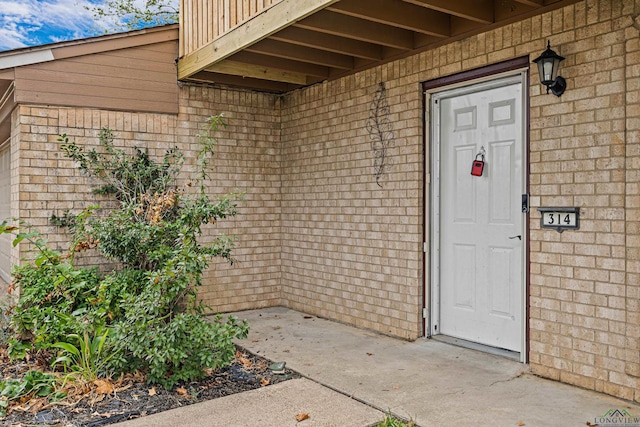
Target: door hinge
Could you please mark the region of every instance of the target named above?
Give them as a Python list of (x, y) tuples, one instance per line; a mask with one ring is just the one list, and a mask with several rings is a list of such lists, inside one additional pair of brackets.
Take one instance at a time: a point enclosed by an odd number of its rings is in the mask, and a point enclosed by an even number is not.
[(428, 310), (426, 307), (422, 309), (422, 317), (425, 319), (429, 318), (428, 317)]
[(423, 242), (423, 252), (425, 253), (429, 253), (429, 246), (427, 242)]

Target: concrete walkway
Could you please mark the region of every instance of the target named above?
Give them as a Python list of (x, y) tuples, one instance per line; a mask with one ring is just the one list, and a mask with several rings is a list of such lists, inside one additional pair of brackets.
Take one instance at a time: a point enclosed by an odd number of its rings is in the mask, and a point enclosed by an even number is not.
[[(325, 426), (367, 427), (383, 420), (385, 411), (413, 420), (420, 426), (523, 426), (534, 427), (583, 426), (612, 409), (625, 409), (634, 416), (640, 416), (640, 405), (559, 383), (538, 378), (528, 373), (527, 366), (504, 358), (427, 339), (406, 342), (314, 317), (284, 308), (270, 308), (236, 313), (239, 318), (247, 318), (251, 327), (249, 338), (238, 343), (249, 350), (274, 361), (285, 361), (288, 367), (302, 373), (307, 379), (289, 381), (268, 387), (122, 423), (120, 427), (153, 426), (207, 426), (314, 427)], [(309, 419), (297, 423), (295, 416), (301, 413), (309, 414)]]

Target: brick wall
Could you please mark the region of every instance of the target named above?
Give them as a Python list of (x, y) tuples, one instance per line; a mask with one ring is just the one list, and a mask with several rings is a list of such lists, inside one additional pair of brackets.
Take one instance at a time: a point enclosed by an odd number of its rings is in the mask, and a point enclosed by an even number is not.
[[(626, 272), (625, 307), (626, 323), (625, 338), (626, 356), (625, 373), (637, 379), (640, 375), (640, 184), (640, 41), (638, 30), (640, 26), (640, 2), (635, 1), (632, 25), (625, 28), (625, 101), (626, 109), (625, 113), (626, 173), (625, 211), (626, 227)], [(636, 380), (635, 385), (635, 400), (640, 400), (640, 381)], [(617, 379), (622, 376), (618, 374)]]
[(216, 150), (215, 171), (212, 175), (213, 192), (217, 194), (238, 191), (244, 192), (245, 201), (241, 204), (240, 215), (234, 219), (221, 221), (216, 225), (219, 232), (238, 237), (233, 255), (236, 261), (233, 265), (216, 261), (204, 279), (206, 284), (200, 295), (203, 300), (219, 311), (224, 312), (277, 305), (281, 304), (281, 289), (280, 254), (281, 234), (280, 211), (281, 190), (280, 169), (281, 165), (279, 113), (276, 96), (243, 91), (214, 89), (204, 86), (186, 86), (180, 91), (180, 107), (177, 140), (180, 146), (197, 143), (194, 136), (201, 132), (201, 126), (209, 115), (223, 113), (228, 124), (227, 128), (218, 133), (219, 144)]
[[(283, 208), (283, 298), (293, 308), (413, 340), (421, 334), (422, 280), (422, 260), (423, 194), (420, 96), (417, 82), (400, 88), (398, 66), (391, 65), (382, 69), (376, 69), (293, 93), (283, 100), (283, 184), (282, 188)], [(394, 138), (388, 149), (389, 170), (381, 177), (380, 186), (376, 183), (371, 139), (366, 127), (374, 97), (380, 82), (388, 82), (386, 89)]]
[[(283, 160), (283, 247), (282, 254), (283, 298), (291, 307), (401, 337), (414, 338), (421, 333), (419, 315), (422, 302), (422, 264), (423, 196), (423, 139), (420, 82), (525, 55), (538, 56), (549, 40), (556, 51), (566, 57), (560, 72), (568, 80), (568, 89), (560, 99), (544, 92), (535, 69), (531, 69), (530, 98), (530, 188), (532, 207), (530, 218), (530, 358), (532, 370), (537, 374), (638, 401), (640, 315), (638, 311), (640, 260), (638, 177), (639, 80), (638, 23), (632, 20), (640, 11), (639, 1), (589, 0), (351, 76), (295, 92), (283, 99), (282, 128)], [(373, 179), (373, 158), (366, 122), (375, 90), (381, 81), (386, 84), (396, 143), (388, 150), (393, 163), (380, 188)], [(539, 206), (581, 206), (581, 231), (560, 233), (540, 229)]]
[[(15, 165), (14, 197), (18, 202), (14, 215), (38, 228), (55, 248), (63, 251), (68, 249), (69, 235), (48, 221), (52, 214), (60, 215), (67, 209), (76, 213), (88, 206), (97, 204), (107, 208), (113, 204), (109, 197), (90, 194), (92, 179), (81, 175), (72, 162), (62, 156), (57, 139), (59, 134), (65, 133), (87, 148), (97, 145), (99, 129), (107, 127), (115, 133), (115, 145), (123, 147), (148, 147), (151, 155), (160, 159), (166, 149), (179, 145), (185, 154), (187, 174), (193, 168), (198, 138), (207, 117), (213, 114), (224, 113), (230, 126), (218, 132), (219, 142), (216, 151), (215, 170), (211, 177), (211, 196), (233, 191), (244, 192), (246, 201), (241, 203), (240, 216), (236, 219), (219, 221), (210, 231), (209, 238), (214, 234), (221, 233), (238, 236), (237, 247), (233, 254), (238, 261), (232, 266), (216, 261), (205, 275), (201, 298), (215, 310), (225, 312), (280, 304), (280, 266), (279, 179), (280, 156), (278, 149), (279, 129), (274, 97), (242, 91), (222, 91), (200, 86), (186, 86), (180, 90), (181, 104), (179, 115), (140, 113), (74, 108), (21, 105), (14, 113), (14, 130), (12, 137), (13, 161)], [(104, 263), (95, 252), (78, 258), (77, 265)], [(14, 262), (26, 253), (28, 246), (21, 243), (21, 254), (15, 251)]]
[(635, 150), (627, 125), (636, 122), (637, 108), (627, 103), (632, 95), (626, 93), (629, 79), (640, 63), (632, 52), (638, 38), (638, 30), (632, 27), (633, 2), (613, 1), (587, 1), (541, 17), (541, 23), (550, 25), (557, 33), (549, 36), (552, 46), (559, 46), (566, 59), (561, 69), (569, 84), (561, 99), (546, 95), (539, 85), (531, 87), (531, 190), (534, 206), (579, 206), (581, 210), (581, 230), (561, 233), (540, 229), (538, 212), (531, 214), (531, 307), (530, 358), (533, 371), (547, 377), (631, 399), (639, 399), (637, 377), (629, 376), (629, 355), (638, 353), (637, 338), (638, 319), (629, 310), (633, 305), (630, 292), (637, 282), (627, 276), (627, 243), (636, 240), (625, 215), (637, 189), (637, 177), (632, 170), (625, 171), (625, 166), (636, 166), (624, 158)]
[[(113, 128), (122, 144), (149, 143), (157, 153), (174, 144), (193, 154), (201, 124), (208, 115), (224, 112), (231, 126), (221, 133), (211, 193), (218, 194), (236, 189), (247, 192), (240, 218), (219, 223), (214, 230), (239, 235), (235, 266), (216, 263), (206, 277), (202, 297), (221, 312), (279, 304), (411, 340), (422, 334), (421, 310), (424, 296), (422, 246), (429, 173), (425, 158), (421, 82), (525, 55), (538, 56), (550, 39), (552, 47), (566, 58), (560, 70), (569, 86), (560, 99), (544, 92), (534, 68), (530, 73), (530, 188), (532, 208), (530, 216), (529, 335), (531, 369), (537, 374), (640, 402), (640, 285), (640, 200), (638, 196), (640, 172), (640, 54), (639, 29), (640, 0), (586, 0), (579, 3), (344, 78), (319, 84), (282, 97), (186, 84), (180, 91), (180, 115), (174, 116), (22, 105), (14, 114), (13, 158), (20, 175), (19, 191), (13, 191), (22, 215), (47, 231), (57, 245), (63, 241), (47, 223), (52, 210), (86, 206), (87, 183), (56, 150), (57, 133), (65, 132), (93, 145), (100, 126)], [(385, 84), (394, 139), (388, 150), (390, 166), (377, 186), (374, 176), (374, 155), (366, 124), (379, 83)], [(538, 206), (580, 206), (581, 230), (561, 233), (540, 229)]]

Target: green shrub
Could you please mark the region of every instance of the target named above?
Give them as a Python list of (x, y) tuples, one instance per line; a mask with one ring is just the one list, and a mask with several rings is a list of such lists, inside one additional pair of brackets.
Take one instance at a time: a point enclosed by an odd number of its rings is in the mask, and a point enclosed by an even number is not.
[(86, 330), (81, 336), (77, 334), (70, 334), (66, 337), (75, 342), (75, 345), (69, 342), (60, 342), (54, 343), (52, 347), (61, 349), (63, 354), (55, 359), (52, 365), (62, 364), (66, 370), (69, 370), (82, 376), (85, 380), (90, 381), (97, 379), (99, 375), (105, 373), (105, 367), (110, 357), (103, 352), (104, 344), (105, 344), (109, 329), (97, 329), (94, 336), (90, 336)]
[[(217, 368), (230, 363), (235, 352), (232, 339), (247, 336), (247, 324), (232, 317), (208, 322), (201, 317), (206, 308), (198, 302), (197, 293), (203, 273), (212, 259), (217, 257), (232, 261), (233, 239), (222, 234), (206, 245), (199, 240), (204, 226), (237, 215), (241, 195), (229, 194), (213, 201), (207, 194), (208, 170), (216, 140), (210, 134), (225, 124), (220, 116), (212, 116), (200, 137), (201, 148), (196, 158), (199, 171), (185, 187), (178, 188), (177, 180), (184, 157), (174, 148), (166, 151), (161, 162), (156, 162), (146, 151), (136, 148), (133, 153), (114, 147), (114, 133), (104, 128), (100, 133), (101, 151), (83, 149), (64, 135), (60, 138), (62, 150), (84, 173), (102, 180), (97, 192), (115, 195), (120, 207), (98, 217), (94, 206), (74, 215), (65, 212), (63, 225), (70, 227), (73, 237), (67, 256), (49, 249), (36, 232), (18, 232), (14, 245), (26, 239), (37, 249), (34, 264), (24, 264), (14, 270), (14, 282), (22, 292), (13, 320), (17, 334), (13, 342), (14, 356), (26, 352), (30, 343), (36, 348), (62, 350), (56, 362), (68, 369), (75, 369), (93, 375), (97, 370), (122, 372), (140, 369), (146, 372), (150, 381), (172, 387), (176, 382), (200, 377), (207, 368)], [(72, 264), (76, 253), (96, 247), (104, 256), (121, 263), (122, 269), (101, 277), (95, 269), (79, 269)], [(0, 233), (18, 231), (5, 222), (0, 227)]]
[(246, 324), (238, 322), (232, 315), (225, 321), (218, 317), (213, 323), (196, 314), (181, 313), (167, 321), (163, 319), (135, 313), (134, 308), (138, 304), (132, 304), (126, 320), (117, 324), (114, 333), (115, 354), (122, 357), (110, 363), (115, 369), (121, 371), (130, 367), (145, 368), (150, 382), (158, 383), (169, 388), (179, 382), (202, 378), (206, 374), (202, 367), (217, 368), (230, 364), (235, 354), (235, 346), (231, 339), (245, 337), (248, 331)]
[[(103, 194), (113, 194), (124, 205), (134, 205), (138, 203), (139, 196), (147, 192), (161, 194), (175, 188), (178, 175), (184, 163), (183, 154), (175, 147), (165, 152), (162, 163), (156, 163), (149, 155), (148, 151), (136, 147), (133, 154), (114, 146), (115, 136), (111, 130), (104, 128), (99, 131), (100, 144), (103, 152), (93, 149), (86, 151), (74, 141), (70, 141), (66, 134), (60, 135), (61, 149), (67, 157), (76, 161), (80, 170), (84, 173), (99, 178), (103, 184), (93, 189), (94, 193)], [(219, 118), (210, 118), (207, 123), (216, 123), (207, 127), (212, 131), (217, 130)], [(206, 137), (212, 140), (207, 133)]]
[[(100, 279), (96, 269), (77, 269), (58, 252), (49, 249), (36, 231), (18, 234), (13, 244), (25, 240), (31, 241), (38, 251), (33, 264), (24, 264), (15, 268), (13, 272), (13, 284), (20, 289), (20, 297), (11, 317), (11, 323), (17, 336), (21, 338), (30, 339), (36, 350), (49, 348), (53, 343), (64, 339), (68, 334), (80, 332), (104, 322), (96, 311), (94, 294)], [(15, 355), (23, 353), (25, 344), (18, 340), (12, 340), (9, 351)]]
[(0, 381), (0, 418), (5, 416), (7, 408), (11, 400), (18, 400), (27, 396), (32, 395), (40, 397), (53, 396), (54, 399), (62, 397), (59, 393), (55, 393), (55, 389), (57, 378), (53, 375), (44, 373), (40, 371), (30, 370), (24, 375), (22, 379), (8, 379)]

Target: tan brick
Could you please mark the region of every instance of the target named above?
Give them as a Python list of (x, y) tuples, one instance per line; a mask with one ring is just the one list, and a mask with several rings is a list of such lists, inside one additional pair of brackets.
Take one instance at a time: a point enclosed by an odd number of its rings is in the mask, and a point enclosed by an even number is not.
[(595, 387), (595, 381), (593, 378), (580, 375), (572, 373), (565, 371), (560, 371), (560, 381), (570, 384), (585, 388), (594, 389)]
[[(580, 206), (583, 212), (580, 231), (540, 230), (540, 216), (533, 208), (530, 217), (530, 360), (533, 373), (632, 399), (638, 383), (620, 369), (637, 363), (628, 355), (640, 352), (637, 339), (620, 339), (640, 323), (631, 311), (638, 306), (637, 284), (640, 277), (640, 187), (640, 107), (640, 43), (630, 15), (638, 11), (627, 1), (587, 0), (538, 16), (350, 76), (299, 90), (283, 96), (186, 84), (180, 91), (179, 116), (37, 106), (19, 106), (21, 143), (26, 147), (19, 164), (25, 168), (56, 168), (58, 178), (33, 173), (16, 194), (22, 210), (41, 211), (43, 206), (75, 206), (83, 197), (81, 184), (66, 182), (66, 177), (81, 178), (70, 163), (42, 155), (38, 150), (50, 151), (59, 130), (91, 145), (100, 126), (113, 126), (120, 134), (118, 144), (149, 143), (156, 154), (176, 143), (192, 154), (197, 148), (195, 138), (206, 115), (224, 110), (230, 123), (217, 148), (215, 193), (241, 188), (248, 192), (239, 220), (219, 222), (219, 230), (242, 236), (236, 251), (241, 261), (233, 267), (217, 263), (207, 272), (201, 297), (220, 312), (278, 304), (408, 339), (419, 336), (423, 289), (421, 248), (425, 198), (422, 180), (424, 149), (420, 81), (539, 51), (549, 36), (558, 52), (566, 57), (561, 69), (570, 86), (560, 99), (546, 94), (532, 68), (529, 95), (530, 187), (532, 206)], [(380, 81), (386, 81), (396, 141), (393, 166), (380, 190), (371, 179), (370, 142), (364, 130), (374, 89)], [(33, 220), (46, 224), (46, 215), (30, 214)]]

